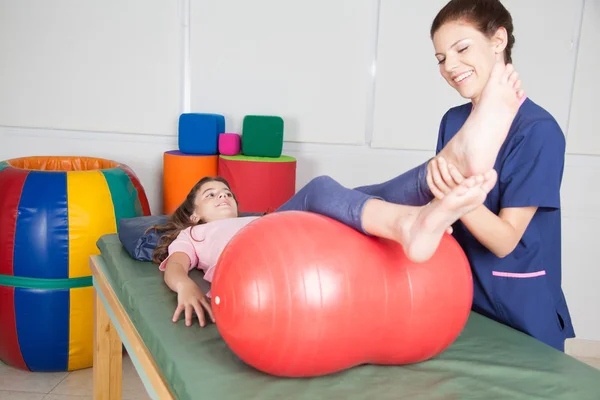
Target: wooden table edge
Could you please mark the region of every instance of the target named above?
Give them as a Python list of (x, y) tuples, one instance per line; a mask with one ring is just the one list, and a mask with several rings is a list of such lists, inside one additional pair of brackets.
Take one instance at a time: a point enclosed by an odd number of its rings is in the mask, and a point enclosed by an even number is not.
[(116, 295), (98, 264), (104, 262), (99, 254), (90, 257), (90, 266), (94, 283), (94, 327), (93, 400), (120, 400), (122, 391), (122, 345), (124, 344), (128, 352), (134, 361), (138, 373), (151, 396), (161, 400), (168, 400), (175, 399), (157, 365)]

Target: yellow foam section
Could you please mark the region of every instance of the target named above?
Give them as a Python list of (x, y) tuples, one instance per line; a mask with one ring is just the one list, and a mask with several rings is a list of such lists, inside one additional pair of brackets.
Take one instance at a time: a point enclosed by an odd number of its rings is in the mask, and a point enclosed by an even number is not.
[(90, 276), (89, 256), (99, 254), (99, 250), (95, 244), (102, 235), (116, 232), (116, 224), (112, 199), (108, 185), (101, 171), (72, 171), (67, 173), (67, 191), (69, 235), (69, 278)]
[(70, 318), (69, 320), (70, 328), (68, 370), (72, 371), (91, 367), (93, 363), (93, 340), (94, 316), (93, 299), (94, 291), (93, 287), (86, 287), (84, 288), (75, 288), (70, 290)]

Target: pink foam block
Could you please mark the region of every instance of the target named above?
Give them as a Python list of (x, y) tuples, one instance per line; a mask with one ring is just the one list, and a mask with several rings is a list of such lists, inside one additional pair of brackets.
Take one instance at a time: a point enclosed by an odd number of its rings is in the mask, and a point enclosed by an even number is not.
[(221, 133), (219, 137), (218, 149), (220, 154), (231, 156), (234, 156), (240, 153), (241, 145), (241, 138), (239, 134), (233, 133)]

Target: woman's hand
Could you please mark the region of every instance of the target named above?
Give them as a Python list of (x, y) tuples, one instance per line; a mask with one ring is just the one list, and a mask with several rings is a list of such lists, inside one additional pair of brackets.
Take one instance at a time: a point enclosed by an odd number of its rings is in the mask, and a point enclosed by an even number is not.
[(427, 175), (426, 179), (431, 192), (436, 198), (441, 199), (453, 189), (464, 181), (465, 177), (460, 172), (454, 165), (450, 164), (442, 157), (435, 157), (427, 164)]
[(181, 282), (177, 289), (178, 305), (173, 316), (173, 322), (177, 321), (181, 313), (185, 310), (185, 318), (186, 326), (191, 326), (193, 313), (195, 312), (198, 317), (201, 327), (206, 326), (206, 319), (204, 310), (206, 310), (214, 324), (215, 321), (210, 304), (210, 303), (195, 282), (190, 279)]

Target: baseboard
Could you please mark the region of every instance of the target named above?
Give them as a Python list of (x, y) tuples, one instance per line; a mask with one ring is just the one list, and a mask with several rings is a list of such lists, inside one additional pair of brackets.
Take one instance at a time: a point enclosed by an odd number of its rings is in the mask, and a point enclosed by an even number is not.
[(568, 339), (565, 343), (565, 353), (575, 357), (596, 358), (600, 358), (600, 341), (596, 341), (580, 339)]

